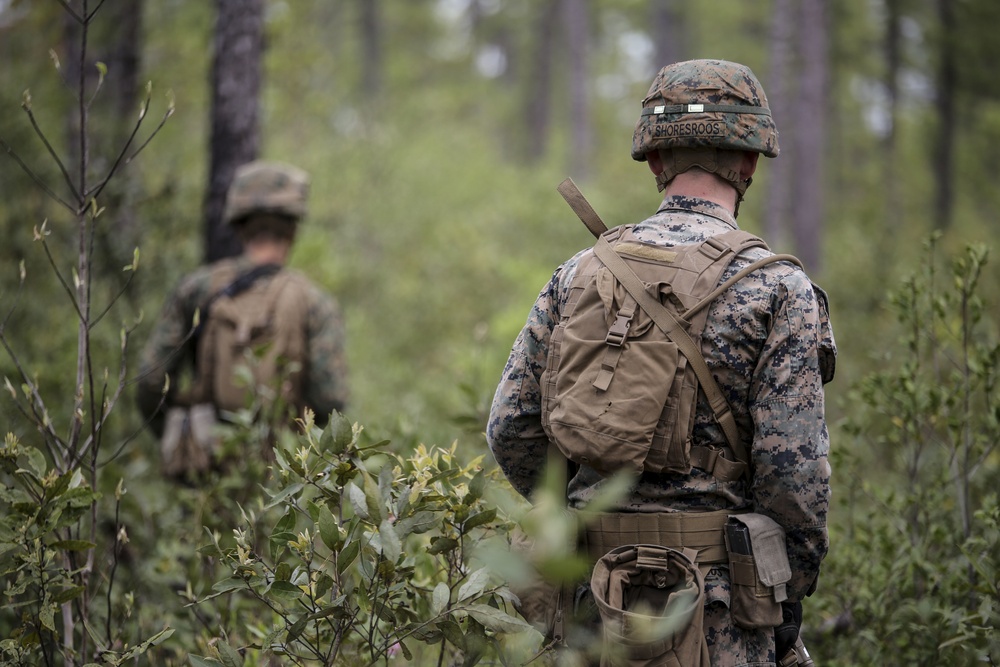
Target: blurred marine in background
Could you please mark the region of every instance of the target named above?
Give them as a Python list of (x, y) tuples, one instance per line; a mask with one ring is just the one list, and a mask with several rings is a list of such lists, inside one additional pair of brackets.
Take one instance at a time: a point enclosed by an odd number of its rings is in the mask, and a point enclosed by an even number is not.
[(224, 219), (235, 227), (245, 248), (241, 255), (200, 268), (182, 279), (167, 301), (142, 354), (138, 399), (141, 411), (161, 441), (163, 472), (172, 477), (193, 477), (219, 463), (216, 420), (243, 409), (252, 409), (254, 418), (275, 427), (289, 426), (308, 408), (315, 412), (317, 423), (324, 424), (332, 412), (344, 410), (348, 396), (342, 317), (337, 302), (304, 276), (284, 267), (294, 242), (299, 221), (305, 216), (309, 181), (306, 173), (287, 164), (257, 161), (238, 168), (227, 197)]
[[(642, 222), (601, 233), (596, 244), (560, 265), (538, 297), (513, 348), (494, 398), (487, 431), (490, 448), (512, 486), (530, 500), (552, 450), (568, 468), (566, 498), (569, 509), (583, 509), (614, 473), (632, 475), (631, 488), (614, 509), (581, 529), (580, 544), (595, 565), (590, 581), (562, 599), (562, 611), (570, 620), (564, 632), (550, 623), (545, 629), (572, 647), (582, 636), (603, 636), (601, 665), (757, 666), (811, 664), (799, 638), (803, 598), (813, 593), (828, 546), (827, 515), (830, 493), (829, 438), (824, 415), (824, 385), (833, 378), (836, 354), (825, 293), (812, 283), (793, 256), (775, 256), (760, 239), (738, 228), (736, 217), (761, 155), (778, 156), (778, 136), (762, 86), (748, 67), (727, 61), (699, 60), (672, 64), (659, 71), (643, 103), (631, 146), (634, 160), (646, 162), (665, 198), (656, 213)], [(665, 636), (640, 632), (665, 615), (674, 615), (673, 629)]]

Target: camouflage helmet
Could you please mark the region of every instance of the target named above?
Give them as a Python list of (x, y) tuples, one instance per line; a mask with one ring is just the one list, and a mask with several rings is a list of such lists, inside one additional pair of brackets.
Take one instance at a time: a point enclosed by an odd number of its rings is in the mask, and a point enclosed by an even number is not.
[(778, 134), (761, 84), (749, 68), (741, 64), (718, 60), (691, 60), (668, 65), (659, 71), (642, 103), (643, 109), (634, 132), (631, 153), (634, 160), (645, 161), (647, 153), (661, 149), (686, 148), (710, 148), (757, 152), (774, 158), (779, 154)]
[(290, 165), (276, 162), (256, 161), (242, 165), (238, 168), (229, 189), (223, 218), (225, 222), (232, 224), (254, 213), (267, 213), (283, 215), (295, 219), (303, 218), (306, 212), (306, 203), (309, 187), (309, 178), (306, 172)]

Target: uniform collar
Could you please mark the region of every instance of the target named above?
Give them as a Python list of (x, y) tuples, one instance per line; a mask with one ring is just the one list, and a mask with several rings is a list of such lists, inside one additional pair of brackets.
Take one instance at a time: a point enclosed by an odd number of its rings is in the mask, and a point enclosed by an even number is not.
[(682, 212), (703, 215), (717, 219), (733, 229), (739, 229), (736, 219), (729, 210), (711, 201), (699, 198), (680, 195), (669, 195), (663, 201), (657, 213), (670, 212)]

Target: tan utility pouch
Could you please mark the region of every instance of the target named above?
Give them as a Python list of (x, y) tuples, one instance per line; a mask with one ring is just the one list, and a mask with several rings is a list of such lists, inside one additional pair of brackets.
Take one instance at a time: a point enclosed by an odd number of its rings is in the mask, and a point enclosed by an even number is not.
[(745, 629), (769, 628), (782, 624), (781, 602), (787, 599), (785, 586), (792, 576), (786, 548), (785, 533), (781, 526), (765, 515), (752, 513), (731, 516), (725, 528), (725, 535), (729, 560), (731, 587), (730, 611), (736, 625)]
[(170, 477), (182, 477), (203, 472), (210, 468), (219, 447), (219, 438), (216, 432), (217, 421), (215, 409), (211, 404), (198, 404), (193, 406), (175, 407), (169, 409), (166, 415), (164, 432), (161, 438), (161, 463), (164, 474)]
[(591, 588), (600, 613), (604, 630), (604, 648), (600, 667), (711, 667), (704, 629), (704, 577), (694, 560), (694, 550), (680, 551), (659, 545), (633, 544), (614, 549), (598, 560), (591, 577)]

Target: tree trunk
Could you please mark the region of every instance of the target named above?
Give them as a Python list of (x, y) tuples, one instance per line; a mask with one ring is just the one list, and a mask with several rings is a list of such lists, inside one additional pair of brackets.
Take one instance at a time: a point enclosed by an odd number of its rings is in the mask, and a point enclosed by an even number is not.
[(793, 232), (797, 254), (810, 271), (820, 271), (822, 230), (824, 215), (824, 200), (823, 196), (826, 118), (826, 96), (828, 73), (826, 30), (824, 15), (824, 0), (801, 0), (799, 29), (801, 64), (794, 124), (795, 140), (793, 152), (794, 174)]
[(899, 227), (899, 189), (896, 169), (898, 132), (897, 127), (899, 99), (899, 76), (902, 66), (901, 43), (901, 0), (885, 0), (886, 15), (885, 38), (885, 64), (886, 68), (885, 79), (887, 128), (883, 141), (883, 178), (887, 227), (893, 232)]
[(956, 116), (955, 96), (957, 91), (957, 64), (955, 54), (955, 41), (958, 37), (956, 29), (956, 13), (954, 0), (938, 0), (937, 5), (941, 33), (936, 101), (936, 115), (939, 120), (934, 150), (933, 171), (936, 186), (934, 208), (934, 224), (937, 229), (945, 229), (950, 225), (953, 195), (953, 171)]
[(794, 151), (789, 150), (796, 138), (790, 133), (782, 136), (786, 124), (791, 120), (792, 96), (789, 89), (793, 56), (794, 16), (792, 10), (792, 0), (775, 0), (772, 12), (770, 46), (770, 74), (764, 86), (773, 119), (779, 131), (779, 146), (784, 149), (777, 159), (762, 162), (767, 170), (767, 186), (764, 207), (763, 232), (772, 248), (782, 248), (787, 242), (791, 196), (791, 180), (794, 164)]
[(382, 62), (383, 58), (382, 43), (382, 28), (379, 12), (379, 0), (358, 0), (361, 12), (362, 60), (362, 93), (364, 98), (369, 101), (376, 99), (382, 90)]
[(214, 49), (212, 71), (212, 105), (211, 110), (210, 167), (204, 207), (205, 221), (205, 261), (210, 262), (241, 253), (241, 245), (233, 230), (222, 222), (226, 193), (238, 166), (257, 158), (259, 143), (259, 96), (261, 81), (263, 42), (263, 0), (216, 0), (217, 14), (214, 37)]
[(583, 181), (589, 177), (592, 152), (592, 136), (590, 118), (590, 104), (588, 92), (589, 66), (588, 61), (590, 28), (588, 0), (563, 0), (563, 9), (568, 49), (570, 73), (569, 81), (570, 89), (570, 107), (567, 114), (571, 121), (570, 154), (570, 172)]
[(525, 121), (527, 141), (525, 156), (530, 163), (536, 161), (544, 155), (548, 144), (551, 87), (554, 52), (553, 42), (558, 18), (559, 0), (544, 0), (537, 12), (534, 29), (535, 49), (535, 57), (530, 60), (533, 66), (527, 74), (527, 90), (525, 110)]
[(655, 72), (667, 65), (684, 60), (687, 50), (684, 38), (684, 18), (680, 3), (676, 0), (651, 0), (651, 20), (653, 41), (655, 45), (654, 60)]

